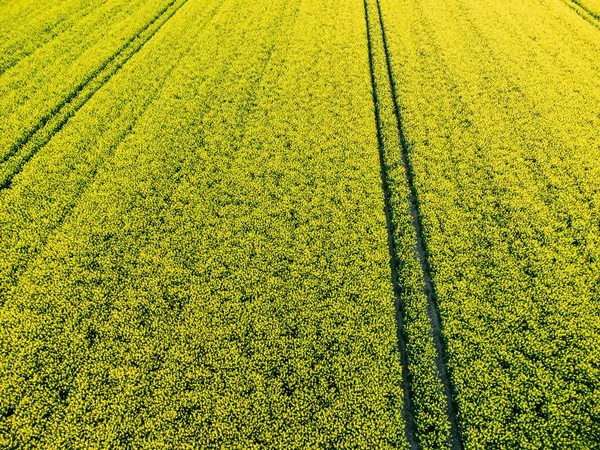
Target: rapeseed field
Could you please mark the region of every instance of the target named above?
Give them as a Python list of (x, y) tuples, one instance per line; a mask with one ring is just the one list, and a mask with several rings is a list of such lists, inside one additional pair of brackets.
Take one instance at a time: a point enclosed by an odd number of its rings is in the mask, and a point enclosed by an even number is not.
[(164, 0), (0, 0), (0, 449), (228, 448), (243, 449), (600, 449), (600, 3), (596, 0)]

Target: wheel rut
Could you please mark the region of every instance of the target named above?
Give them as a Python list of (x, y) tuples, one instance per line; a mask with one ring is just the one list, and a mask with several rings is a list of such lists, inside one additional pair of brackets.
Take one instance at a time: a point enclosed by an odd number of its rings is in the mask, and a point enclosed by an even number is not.
[(574, 11), (581, 17), (586, 21), (595, 27), (600, 29), (600, 14), (597, 14), (587, 8), (578, 1), (576, 0), (564, 0), (564, 3)]
[(379, 98), (376, 85), (373, 40), (369, 23), (369, 12), (367, 4), (367, 0), (363, 0), (365, 16), (371, 87), (373, 101), (379, 156), (381, 180), (384, 198), (384, 210), (386, 222), (389, 253), (390, 257), (389, 261), (395, 302), (397, 344), (399, 350), (402, 369), (403, 411), (403, 417), (405, 424), (405, 435), (411, 449), (420, 449), (416, 434), (416, 428), (413, 407), (413, 396), (409, 381), (411, 375), (408, 366), (406, 339), (404, 329), (404, 313), (402, 307), (397, 268), (397, 255), (394, 243), (390, 191), (386, 174), (384, 158), (384, 144), (380, 113)]
[[(447, 364), (447, 347), (443, 332), (438, 300), (433, 280), (428, 248), (424, 233), (422, 216), (413, 167), (410, 159), (408, 143), (404, 132), (402, 115), (398, 100), (398, 90), (392, 66), (386, 30), (379, 0), (374, 0), (377, 15), (376, 20), (381, 31), (381, 42), (385, 63), (385, 69), (391, 100), (398, 140), (400, 144), (401, 159), (409, 192), (408, 196), (411, 219), (416, 238), (415, 245), (415, 252), (420, 264), (423, 280), (423, 291), (427, 299), (427, 309), (436, 356), (435, 363), (443, 386), (447, 404), (446, 411), (450, 428), (449, 447), (454, 450), (463, 450), (463, 445), (458, 420), (457, 408), (454, 388)], [(379, 147), (382, 182), (385, 200), (386, 220), (388, 231), (388, 243), (391, 257), (392, 275), (397, 306), (398, 338), (403, 368), (403, 378), (406, 385), (405, 393), (411, 394), (410, 381), (411, 372), (408, 367), (406, 352), (406, 338), (403, 331), (404, 327), (402, 308), (400, 301), (397, 270), (396, 272), (397, 256), (393, 240), (393, 230), (390, 194), (384, 160), (382, 126), (380, 122), (379, 103), (376, 87), (373, 56), (373, 35), (369, 27), (367, 0), (364, 0), (365, 14), (367, 22), (367, 38), (368, 42), (372, 85)], [(415, 425), (411, 399), (405, 405), (405, 420), (407, 420), (407, 434), (411, 447), (419, 448), (419, 444), (415, 436)], [(411, 410), (408, 415), (406, 410)]]
[(163, 8), (147, 23), (124, 43), (118, 50), (95, 69), (93, 73), (76, 86), (65, 98), (17, 141), (0, 161), (0, 190), (10, 188), (13, 178), (20, 173), (27, 162), (60, 131), (73, 115), (77, 113), (97, 91), (109, 81), (167, 22), (188, 0), (172, 0)]

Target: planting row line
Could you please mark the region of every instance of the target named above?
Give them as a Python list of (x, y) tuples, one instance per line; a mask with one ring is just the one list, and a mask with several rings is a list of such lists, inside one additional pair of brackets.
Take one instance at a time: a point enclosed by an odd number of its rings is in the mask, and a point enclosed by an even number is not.
[(89, 84), (109, 75), (111, 69), (130, 53), (154, 27), (159, 26), (163, 19), (184, 0), (153, 0), (145, 2), (139, 1), (110, 0), (95, 8), (54, 39), (22, 59), (0, 76), (0, 114), (4, 118), (0, 124), (0, 161), (3, 165), (25, 145), (39, 130), (43, 128), (72, 103), (77, 103), (77, 97), (84, 95)]

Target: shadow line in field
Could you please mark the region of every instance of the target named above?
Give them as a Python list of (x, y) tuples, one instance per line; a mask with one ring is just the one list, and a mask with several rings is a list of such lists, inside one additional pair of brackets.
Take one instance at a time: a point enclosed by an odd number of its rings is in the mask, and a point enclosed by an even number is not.
[(564, 3), (574, 11), (581, 17), (589, 23), (599, 29), (600, 29), (600, 15), (594, 12), (587, 8), (577, 0), (564, 0)]

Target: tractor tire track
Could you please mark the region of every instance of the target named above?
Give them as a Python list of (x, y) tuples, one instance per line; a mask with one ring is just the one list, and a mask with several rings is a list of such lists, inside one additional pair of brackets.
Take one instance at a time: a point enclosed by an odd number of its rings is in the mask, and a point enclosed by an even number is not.
[[(171, 75), (180, 65), (180, 60), (166, 71), (164, 76), (154, 92), (148, 97), (142, 110), (132, 118), (131, 123), (125, 127), (116, 140), (110, 146), (90, 172), (88, 178), (75, 193), (75, 195), (63, 206), (63, 210), (56, 222), (52, 227), (48, 229), (47, 235), (40, 239), (40, 247), (26, 262), (13, 270), (10, 275), (16, 285), (22, 273), (26, 271), (32, 261), (34, 261), (36, 255), (42, 253), (45, 248), (52, 237), (59, 232), (62, 227), (73, 213), (80, 199), (93, 185), (99, 173), (114, 156), (117, 149), (127, 138), (134, 130), (139, 120), (160, 95), (164, 87), (170, 79)], [(226, 0), (222, 0), (217, 3), (203, 20), (203, 26), (210, 22), (215, 16)], [(199, 45), (199, 41), (193, 41), (180, 53), (185, 54)], [(3, 293), (5, 297), (7, 295), (0, 290), (0, 308), (3, 304)]]
[[(60, 233), (64, 226), (68, 224), (70, 218), (74, 213), (77, 207), (78, 202), (92, 187), (100, 172), (110, 159), (114, 158), (114, 153), (122, 142), (133, 132), (138, 121), (153, 102), (151, 99), (140, 114), (128, 125), (119, 138), (110, 148), (100, 164), (91, 171), (89, 179), (85, 182), (72, 200), (66, 205), (62, 215), (61, 215), (56, 223), (43, 238), (40, 242), (40, 248), (21, 266), (11, 276), (14, 282), (7, 292), (0, 291), (0, 308), (4, 305), (5, 298), (9, 298), (14, 292), (10, 291), (17, 288), (24, 273), (27, 271), (31, 264), (35, 264), (37, 260), (51, 241), (52, 237)], [(276, 45), (275, 43), (267, 50), (267, 56), (263, 62), (256, 83), (257, 87), (259, 85), (266, 72)], [(221, 0), (206, 18), (205, 23), (210, 22), (226, 0)], [(256, 90), (252, 90), (245, 102), (251, 105), (257, 94)], [(168, 74), (163, 81), (162, 85), (166, 84), (170, 74), (180, 66), (177, 64), (170, 69)], [(286, 0), (279, 12), (278, 17), (282, 16), (287, 6), (292, 0)], [(294, 21), (300, 6), (296, 6), (294, 10), (291, 20)], [(161, 88), (159, 88), (152, 98), (155, 99), (160, 95)], [(276, 32), (282, 28), (283, 22), (278, 22)], [(194, 42), (187, 50), (197, 47), (198, 42)], [(174, 187), (169, 193), (170, 196), (178, 188)], [(231, 61), (226, 64), (226, 68), (233, 63)], [(249, 113), (246, 117), (247, 122)], [(209, 94), (210, 97), (215, 94)]]
[[(432, 278), (432, 273), (426, 241), (424, 234), (419, 200), (415, 182), (414, 170), (410, 160), (407, 140), (404, 133), (402, 116), (398, 102), (398, 91), (393, 72), (389, 47), (381, 7), (379, 0), (375, 1), (380, 29), (388, 81), (391, 93), (393, 109), (401, 152), (401, 158), (409, 191), (409, 208), (416, 237), (415, 250), (420, 264), (423, 277), (423, 287), (428, 306), (427, 311), (430, 322), (433, 340), (437, 355), (435, 363), (441, 379), (447, 401), (446, 409), (448, 420), (450, 424), (450, 448), (454, 450), (461, 450), (463, 446), (458, 422), (457, 407), (455, 401), (455, 393), (447, 365), (447, 355), (446, 344), (442, 329), (442, 323), (437, 296)], [(392, 232), (391, 223), (388, 222), (389, 239), (392, 239)], [(389, 198), (389, 192), (387, 188), (387, 182), (384, 182), (385, 195)], [(382, 178), (385, 179), (385, 167), (382, 160)], [(397, 280), (393, 280), (396, 285)]]
[(149, 21), (143, 28), (139, 30), (110, 57), (106, 60), (88, 77), (75, 87), (73, 91), (45, 116), (13, 146), (0, 162), (0, 190), (10, 188), (13, 178), (20, 173), (27, 162), (58, 133), (71, 117), (77, 113), (97, 91), (109, 81), (165, 24), (187, 1), (172, 0)]
[(384, 154), (384, 140), (380, 112), (379, 99), (376, 82), (373, 43), (369, 21), (369, 15), (367, 0), (363, 0), (365, 16), (370, 76), (379, 156), (381, 181), (384, 199), (384, 210), (386, 222), (389, 256), (389, 260), (395, 304), (397, 345), (399, 350), (402, 369), (403, 415), (406, 439), (411, 449), (420, 449), (416, 434), (416, 428), (413, 407), (413, 395), (409, 381), (411, 375), (408, 366), (407, 348), (404, 327), (404, 313), (401, 301), (401, 292), (398, 280), (398, 266), (397, 255), (394, 243), (391, 204), (391, 196), (385, 169)]
[(564, 3), (586, 21), (595, 27), (600, 29), (600, 15), (595, 13), (584, 6), (580, 2), (576, 0), (564, 0)]

